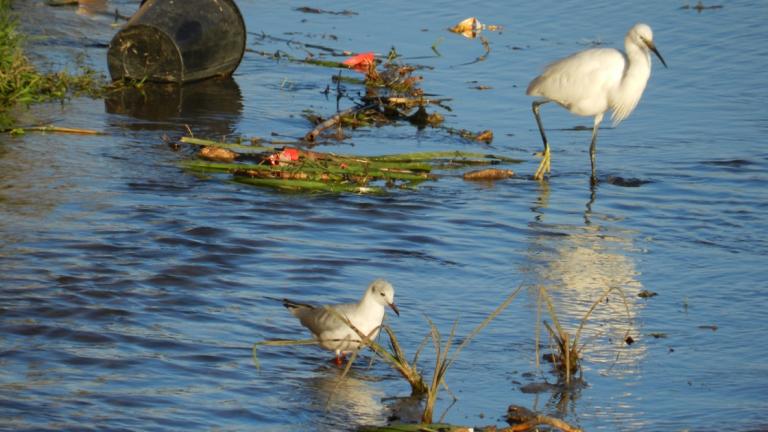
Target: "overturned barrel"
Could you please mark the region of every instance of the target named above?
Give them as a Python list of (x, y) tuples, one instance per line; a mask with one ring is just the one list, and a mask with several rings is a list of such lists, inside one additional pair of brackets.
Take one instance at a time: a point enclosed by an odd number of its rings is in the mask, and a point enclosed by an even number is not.
[(109, 71), (113, 80), (128, 79), (183, 83), (218, 76), (226, 76), (232, 74), (241, 61), (245, 49), (246, 39), (245, 24), (238, 8), (232, 0), (145, 0), (128, 22), (111, 40), (107, 54)]

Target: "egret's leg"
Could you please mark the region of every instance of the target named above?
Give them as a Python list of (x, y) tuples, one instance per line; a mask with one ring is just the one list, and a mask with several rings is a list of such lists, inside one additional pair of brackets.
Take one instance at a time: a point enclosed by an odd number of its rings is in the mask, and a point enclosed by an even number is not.
[(547, 100), (541, 100), (532, 102), (532, 109), (541, 135), (544, 147), (543, 158), (534, 175), (534, 179), (538, 180), (542, 180), (545, 173), (549, 173), (551, 170), (551, 160), (549, 144), (548, 143), (540, 116), (540, 106), (548, 102)]
[(596, 167), (596, 143), (598, 130), (599, 126), (603, 119), (604, 114), (602, 113), (595, 116), (593, 128), (592, 133), (592, 138), (590, 148), (591, 172), (591, 180), (592, 184), (597, 184)]

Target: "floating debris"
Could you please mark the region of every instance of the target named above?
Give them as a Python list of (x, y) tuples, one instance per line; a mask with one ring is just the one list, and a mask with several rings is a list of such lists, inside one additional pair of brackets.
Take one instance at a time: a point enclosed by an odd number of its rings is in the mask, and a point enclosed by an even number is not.
[(89, 129), (73, 128), (51, 125), (42, 126), (20, 127), (0, 129), (0, 132), (5, 133), (9, 133), (13, 135), (22, 135), (27, 132), (57, 133), (87, 135), (101, 135), (106, 134), (103, 132)]
[(48, 6), (58, 7), (59, 6), (64, 6), (77, 5), (79, 4), (79, 0), (48, 0), (47, 3)]
[(498, 31), (502, 30), (502, 27), (497, 25), (489, 25), (483, 24), (475, 17), (471, 17), (463, 20), (454, 26), (448, 29), (450, 31), (461, 35), (467, 38), (474, 39), (483, 30), (494, 31)]
[(183, 168), (202, 173), (229, 173), (234, 181), (246, 184), (296, 191), (313, 191), (367, 193), (384, 193), (388, 188), (412, 189), (425, 181), (433, 181), (438, 178), (432, 173), (433, 167), (456, 167), (520, 162), (514, 159), (489, 154), (452, 151), (411, 153), (376, 156), (355, 156), (313, 151), (289, 146), (277, 147), (218, 142), (190, 137), (182, 137), (180, 142), (202, 147), (196, 158), (181, 162)]
[(356, 12), (350, 11), (349, 10), (335, 11), (326, 10), (310, 7), (304, 6), (302, 7), (298, 7), (294, 9), (299, 12), (311, 14), (325, 14), (336, 15), (351, 16), (360, 15)]
[(515, 175), (512, 170), (502, 169), (498, 169), (490, 168), (492, 169), (487, 169), (471, 171), (464, 174), (463, 177), (464, 180), (477, 181), (485, 181), (500, 180), (509, 178)]
[(511, 405), (508, 407), (506, 419), (509, 424), (515, 428), (511, 430), (518, 431), (533, 429), (540, 425), (547, 425), (566, 432), (578, 432), (582, 430), (573, 426), (562, 420), (552, 417), (544, 415), (521, 406)]
[(429, 431), (452, 432), (470, 432), (474, 430), (478, 432), (482, 431), (470, 427), (453, 425), (444, 423), (432, 423), (428, 424), (422, 423), (393, 423), (386, 426), (363, 426), (357, 429), (358, 432), (425, 432)]
[(659, 295), (657, 293), (652, 291), (647, 290), (643, 290), (637, 294), (639, 296), (638, 297), (646, 299), (649, 298)]
[(201, 149), (198, 154), (201, 158), (213, 161), (224, 162), (231, 162), (235, 160), (238, 154), (231, 150), (213, 146), (206, 146)]
[(645, 184), (651, 183), (651, 181), (634, 178), (625, 178), (618, 176), (610, 176), (605, 180), (610, 184), (622, 187), (639, 187)]
[(699, 0), (696, 5), (692, 6), (689, 3), (679, 8), (685, 10), (691, 9), (695, 10), (700, 13), (704, 10), (708, 10), (721, 9), (724, 7), (721, 5), (717, 5), (705, 6), (701, 0)]
[(376, 64), (374, 52), (366, 52), (351, 57), (343, 61), (342, 64), (352, 69), (363, 73), (367, 73), (371, 67), (375, 67)]
[(445, 128), (448, 133), (453, 135), (457, 135), (467, 140), (472, 141), (482, 142), (486, 144), (491, 144), (493, 140), (493, 134), (492, 130), (485, 130), (478, 132), (473, 132), (465, 129), (461, 129)]

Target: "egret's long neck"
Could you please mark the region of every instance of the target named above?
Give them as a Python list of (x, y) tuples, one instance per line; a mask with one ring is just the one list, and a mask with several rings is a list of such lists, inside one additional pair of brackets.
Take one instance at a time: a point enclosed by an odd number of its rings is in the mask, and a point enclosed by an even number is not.
[(612, 117), (614, 126), (630, 115), (639, 102), (650, 76), (651, 68), (651, 61), (649, 51), (643, 47), (639, 46), (628, 37), (625, 39), (626, 61), (624, 73), (620, 86), (617, 91), (613, 94), (612, 101), (613, 112)]
[[(625, 49), (627, 57), (627, 62), (624, 81), (631, 81), (631, 84), (642, 84), (643, 89), (650, 76), (651, 70), (651, 60), (649, 51), (645, 46), (640, 46), (627, 37), (625, 41)], [(627, 77), (632, 77), (628, 80)]]

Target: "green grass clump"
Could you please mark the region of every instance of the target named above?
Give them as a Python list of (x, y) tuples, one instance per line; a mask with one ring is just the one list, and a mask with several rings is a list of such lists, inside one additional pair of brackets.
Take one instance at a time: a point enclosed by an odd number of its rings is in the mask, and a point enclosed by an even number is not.
[(10, 8), (10, 0), (0, 0), (0, 128), (6, 129), (14, 126), (14, 120), (11, 115), (12, 108), (21, 105), (26, 105), (53, 100), (62, 100), (71, 94), (79, 95), (98, 96), (103, 95), (107, 88), (105, 80), (101, 75), (90, 69), (82, 67), (80, 73), (72, 74), (62, 71), (47, 73), (42, 73), (38, 71), (25, 55), (23, 49), (24, 36), (18, 31), (18, 23)]

